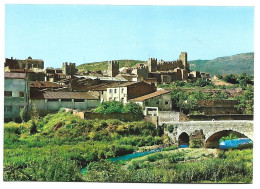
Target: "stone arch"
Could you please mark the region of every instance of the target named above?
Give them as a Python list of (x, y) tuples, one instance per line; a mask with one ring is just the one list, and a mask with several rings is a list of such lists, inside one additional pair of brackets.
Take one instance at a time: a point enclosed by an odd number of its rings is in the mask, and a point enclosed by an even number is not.
[(180, 147), (180, 145), (187, 144), (189, 145), (190, 137), (186, 132), (182, 132), (178, 137), (178, 147)]
[(242, 133), (238, 131), (230, 130), (222, 130), (217, 132), (216, 132), (211, 135), (206, 139), (205, 143), (205, 147), (208, 148), (219, 148), (219, 141), (222, 137), (227, 136), (231, 133), (233, 133), (237, 135), (238, 137), (243, 138), (250, 138), (248, 137)]

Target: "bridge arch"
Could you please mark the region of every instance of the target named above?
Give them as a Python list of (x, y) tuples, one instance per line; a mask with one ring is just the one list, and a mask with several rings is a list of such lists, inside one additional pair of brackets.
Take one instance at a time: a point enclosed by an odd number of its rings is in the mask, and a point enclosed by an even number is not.
[(235, 135), (240, 138), (251, 138), (242, 133), (238, 131), (230, 130), (222, 130), (217, 132), (216, 132), (209, 136), (205, 141), (205, 147), (208, 148), (219, 148), (219, 140), (223, 137), (228, 136), (231, 132), (234, 136)]
[(189, 145), (190, 140), (190, 136), (186, 133), (188, 132), (182, 132), (178, 137), (178, 147), (180, 147), (180, 145), (184, 145), (185, 144)]

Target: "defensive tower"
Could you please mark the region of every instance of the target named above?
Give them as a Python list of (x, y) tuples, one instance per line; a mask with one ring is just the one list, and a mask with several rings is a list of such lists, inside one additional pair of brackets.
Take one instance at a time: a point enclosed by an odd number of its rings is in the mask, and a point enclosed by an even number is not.
[(108, 74), (110, 77), (114, 77), (119, 74), (119, 62), (117, 61), (109, 61), (108, 64)]

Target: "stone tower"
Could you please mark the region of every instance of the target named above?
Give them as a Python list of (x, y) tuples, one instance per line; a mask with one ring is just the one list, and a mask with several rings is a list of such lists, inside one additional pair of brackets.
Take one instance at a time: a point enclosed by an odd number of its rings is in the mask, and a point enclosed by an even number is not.
[(62, 73), (66, 74), (67, 75), (75, 75), (77, 71), (76, 66), (76, 65), (77, 64), (73, 63), (64, 62), (62, 65)]
[(110, 77), (114, 77), (119, 74), (119, 62), (117, 61), (109, 61), (108, 64), (108, 74)]
[(156, 72), (157, 70), (157, 59), (155, 58), (149, 58), (148, 61), (148, 68), (149, 72)]
[(180, 56), (179, 57), (180, 61), (181, 60), (184, 67), (184, 69), (188, 69), (189, 71), (189, 65), (187, 59), (187, 52), (181, 52)]

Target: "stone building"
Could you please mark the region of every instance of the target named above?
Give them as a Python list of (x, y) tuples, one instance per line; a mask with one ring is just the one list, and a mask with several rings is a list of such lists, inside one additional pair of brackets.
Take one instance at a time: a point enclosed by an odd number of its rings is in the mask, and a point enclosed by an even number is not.
[(11, 69), (30, 69), (35, 68), (40, 69), (44, 69), (44, 61), (41, 59), (32, 59), (32, 57), (28, 57), (28, 59), (22, 60), (17, 59), (13, 59), (13, 57), (11, 57), (11, 59), (6, 58), (5, 61), (5, 67), (9, 67)]
[(137, 98), (138, 97), (155, 92), (156, 91), (156, 87), (145, 82), (141, 81), (142, 82), (127, 82), (116, 86), (110, 87), (107, 88), (107, 101), (119, 101), (125, 104), (126, 103), (127, 103), (129, 99)]
[(114, 77), (119, 74), (119, 62), (117, 61), (109, 61), (108, 64), (108, 76), (113, 77)]
[(146, 107), (157, 107), (158, 109), (158, 111), (172, 111), (172, 106), (171, 91), (164, 90), (160, 90), (143, 96), (129, 100), (132, 101), (142, 106), (142, 107), (144, 111)]
[(29, 81), (27, 76), (26, 73), (10, 73), (6, 72), (4, 76), (4, 83), (5, 81), (4, 88), (4, 120), (7, 121), (11, 121), (11, 120), (15, 121), (20, 120), (20, 112), (24, 107), (28, 110), (29, 100), (29, 96), (30, 92)]
[(79, 70), (76, 69), (76, 65), (77, 64), (73, 63), (64, 62), (62, 65), (62, 73), (66, 75), (72, 75), (70, 76), (77, 74), (75, 73)]

